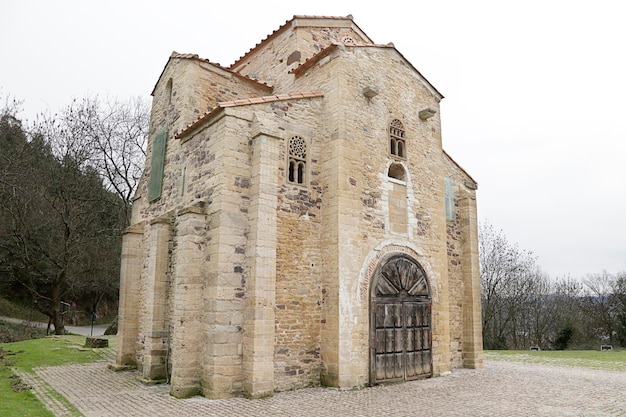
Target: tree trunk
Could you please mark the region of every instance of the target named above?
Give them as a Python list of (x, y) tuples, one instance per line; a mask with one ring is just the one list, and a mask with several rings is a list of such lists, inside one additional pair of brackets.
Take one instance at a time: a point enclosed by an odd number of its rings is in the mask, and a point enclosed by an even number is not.
[(65, 332), (63, 321), (63, 316), (60, 310), (61, 306), (61, 300), (60, 289), (62, 280), (58, 280), (53, 284), (52, 295), (52, 321), (55, 327), (55, 335), (63, 335)]

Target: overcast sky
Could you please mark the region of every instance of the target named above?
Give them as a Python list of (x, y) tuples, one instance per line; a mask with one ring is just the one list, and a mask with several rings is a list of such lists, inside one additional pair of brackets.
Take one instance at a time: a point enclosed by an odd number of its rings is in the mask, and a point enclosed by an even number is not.
[(295, 15), (353, 16), (356, 23), (377, 44), (391, 43), (446, 97), (441, 104), (444, 149), (477, 180), (479, 220), (503, 230), (509, 241), (535, 253), (542, 268), (553, 277), (568, 275), (578, 279), (589, 273), (626, 271), (626, 56), (626, 24), (624, 20), (626, 8), (620, 0), (568, 1), (547, 0), (511, 1), (482, 0), (382, 1), (193, 1), (101, 1), (25, 0), (0, 3), (0, 97), (12, 96), (23, 101), (23, 118), (32, 119), (37, 112), (57, 111), (75, 98), (95, 96), (125, 100), (136, 95), (148, 98), (171, 52), (194, 53), (226, 67)]

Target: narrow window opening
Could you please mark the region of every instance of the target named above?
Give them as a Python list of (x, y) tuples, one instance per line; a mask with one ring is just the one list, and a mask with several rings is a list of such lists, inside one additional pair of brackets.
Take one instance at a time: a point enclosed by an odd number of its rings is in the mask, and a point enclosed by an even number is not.
[(297, 175), (298, 181), (296, 181), (300, 184), (303, 184), (304, 182), (304, 164), (305, 163), (301, 162), (299, 163), (298, 164), (298, 177)]
[(166, 96), (167, 104), (170, 105), (172, 101), (172, 90), (173, 82), (171, 78), (169, 79), (168, 80), (166, 86)]
[(183, 167), (181, 181), (181, 196), (184, 196), (185, 194), (186, 171), (186, 167)]
[(294, 160), (290, 160), (289, 163), (289, 173), (288, 178), (289, 182), (294, 182), (295, 176), (295, 162)]

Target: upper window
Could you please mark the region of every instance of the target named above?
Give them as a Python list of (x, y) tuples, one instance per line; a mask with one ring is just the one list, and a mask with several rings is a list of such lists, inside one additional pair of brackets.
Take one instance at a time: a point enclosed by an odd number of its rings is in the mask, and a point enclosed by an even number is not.
[(167, 104), (170, 105), (172, 100), (172, 92), (173, 82), (171, 78), (169, 79), (168, 80), (166, 86), (166, 96)]
[(391, 121), (389, 128), (390, 142), (390, 151), (391, 155), (401, 158), (406, 158), (405, 132), (401, 120), (395, 119)]
[(304, 185), (306, 184), (306, 167), (307, 149), (306, 142), (301, 136), (294, 136), (290, 138), (288, 150), (289, 150), (288, 167), (288, 181), (295, 184)]

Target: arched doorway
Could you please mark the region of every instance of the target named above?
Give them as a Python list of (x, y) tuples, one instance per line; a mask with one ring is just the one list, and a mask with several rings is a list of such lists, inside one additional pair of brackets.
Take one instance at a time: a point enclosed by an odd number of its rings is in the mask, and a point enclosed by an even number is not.
[(371, 288), (370, 303), (370, 384), (417, 379), (432, 376), (431, 294), (425, 272), (418, 262), (405, 255), (397, 255), (383, 261), (376, 270)]

